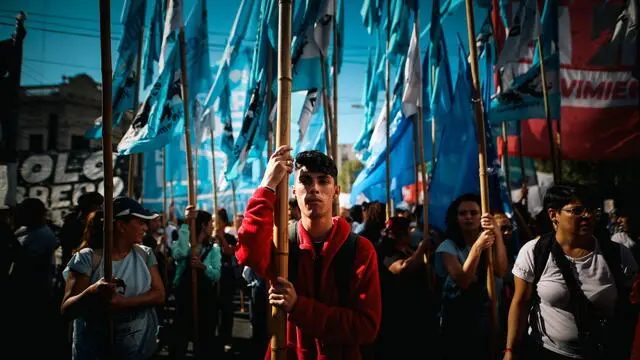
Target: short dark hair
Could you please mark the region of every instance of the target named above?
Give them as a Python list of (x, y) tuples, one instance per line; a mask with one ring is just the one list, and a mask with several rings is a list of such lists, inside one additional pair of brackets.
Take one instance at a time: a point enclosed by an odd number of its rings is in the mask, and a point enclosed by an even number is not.
[(565, 183), (554, 185), (548, 189), (544, 197), (543, 205), (545, 210), (552, 209), (557, 210), (572, 202), (578, 201), (588, 208), (598, 208), (598, 198), (595, 194), (595, 191), (584, 185), (571, 183)]
[(218, 208), (216, 214), (220, 222), (225, 225), (225, 226), (230, 224), (228, 214), (225, 208)]
[(332, 176), (336, 181), (338, 172), (337, 167), (333, 159), (321, 152), (316, 150), (299, 152), (295, 159), (295, 169), (298, 170), (305, 166), (310, 172), (316, 172), (326, 174)]
[(296, 198), (295, 197), (288, 199), (288, 204), (290, 208), (299, 208), (299, 206)]

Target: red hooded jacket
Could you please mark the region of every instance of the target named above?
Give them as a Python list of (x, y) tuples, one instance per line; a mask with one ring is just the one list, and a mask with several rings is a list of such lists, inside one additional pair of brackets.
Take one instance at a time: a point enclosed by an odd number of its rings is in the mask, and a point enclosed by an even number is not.
[[(342, 218), (334, 217), (332, 229), (324, 244), (321, 254), (316, 254), (308, 234), (299, 221), (298, 226), (300, 253), (297, 284), (295, 288), (298, 298), (292, 310), (288, 315), (287, 326), (287, 359), (310, 360), (333, 360), (343, 359), (356, 360), (361, 359), (359, 345), (372, 343), (375, 339), (379, 328), (381, 315), (381, 297), (376, 253), (371, 243), (360, 236), (357, 242), (355, 262), (353, 266), (354, 271), (350, 274), (350, 302), (348, 307), (338, 307), (339, 297), (335, 280), (333, 258), (346, 240), (351, 230), (349, 224)], [(275, 274), (272, 263), (274, 247), (273, 238), (275, 194), (270, 189), (258, 188), (248, 203), (242, 225), (238, 232), (239, 245), (236, 255), (239, 263), (251, 267), (259, 277), (274, 280)], [(323, 256), (320, 294), (315, 294), (313, 260), (316, 256)], [(270, 352), (267, 348), (266, 360), (270, 359)]]

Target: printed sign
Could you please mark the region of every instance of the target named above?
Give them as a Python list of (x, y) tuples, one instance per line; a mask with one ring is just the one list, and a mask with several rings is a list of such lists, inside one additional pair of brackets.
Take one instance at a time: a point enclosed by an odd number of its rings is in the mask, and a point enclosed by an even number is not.
[[(77, 152), (52, 152), (37, 154), (19, 154), (17, 198), (18, 204), (25, 198), (39, 198), (50, 211), (50, 218), (55, 224), (60, 224), (63, 218), (77, 203), (79, 196), (85, 193), (96, 191), (104, 194), (103, 155), (102, 151), (81, 151)], [(128, 157), (118, 157), (114, 154), (113, 166), (114, 198), (125, 194), (128, 169)]]

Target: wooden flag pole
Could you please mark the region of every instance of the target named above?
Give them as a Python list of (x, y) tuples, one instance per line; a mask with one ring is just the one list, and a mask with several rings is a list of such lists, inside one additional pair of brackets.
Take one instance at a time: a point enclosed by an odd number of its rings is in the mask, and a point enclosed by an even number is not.
[(511, 200), (511, 186), (510, 165), (509, 156), (508, 141), (507, 124), (504, 120), (501, 125), (502, 130), (503, 146), (502, 150), (503, 154), (502, 163), (505, 176), (506, 185), (509, 197)]
[[(490, 213), (487, 164), (484, 112), (480, 90), (480, 82), (478, 66), (478, 56), (476, 46), (469, 46), (470, 62), (473, 84), (473, 90), (472, 101), (474, 106), (477, 132), (480, 189), (482, 213), (486, 214)], [(486, 251), (487, 257), (487, 287), (490, 304), (491, 324), (491, 357), (495, 357), (497, 346), (498, 312), (497, 314), (497, 295), (495, 289), (494, 266), (494, 246), (490, 246)], [(470, 44), (475, 44), (476, 38), (473, 5), (473, 0), (465, 0), (468, 39)]]
[[(213, 190), (212, 188), (213, 196), (213, 213), (216, 214), (218, 207), (217, 184), (217, 175), (216, 166), (215, 153), (214, 130), (214, 124), (212, 119), (212, 123), (210, 127), (211, 150), (212, 154), (212, 173), (213, 181), (212, 179)], [(217, 222), (213, 223), (217, 226)]]
[[(418, 155), (422, 180), (423, 212), (423, 240), (429, 240), (429, 220), (428, 213), (429, 205), (428, 180), (426, 172), (426, 167), (424, 155), (423, 111), (423, 97), (420, 93), (419, 98), (417, 118), (416, 122), (418, 147), (419, 149)], [(424, 256), (425, 263), (427, 267), (427, 280), (429, 289), (433, 290), (435, 285), (435, 281), (433, 269), (431, 265), (433, 263), (432, 259), (433, 249), (430, 245)], [(415, 33), (419, 35), (419, 11), (417, 7), (415, 13), (414, 29)], [(418, 51), (418, 63), (421, 63), (420, 55), (420, 51)], [(416, 203), (418, 203), (418, 197), (416, 197)], [(419, 40), (417, 44), (419, 50)], [(416, 183), (416, 189), (418, 186), (417, 181)]]
[(273, 127), (271, 121), (271, 111), (273, 108), (274, 103), (273, 94), (273, 75), (272, 71), (273, 65), (273, 51), (271, 45), (268, 45), (267, 56), (267, 92), (266, 96), (268, 107), (269, 114), (268, 119), (266, 123), (267, 129), (267, 163), (274, 151), (273, 146)]
[(518, 126), (519, 129), (518, 134), (518, 151), (519, 163), (522, 181), (522, 183), (528, 183), (525, 166), (523, 151), (523, 144), (522, 127), (520, 123)]
[(541, 78), (544, 103), (544, 107), (550, 150), (550, 156), (552, 163), (554, 183), (558, 184), (561, 180), (561, 170), (558, 162), (556, 144), (557, 139), (556, 138), (553, 124), (551, 116), (550, 109), (545, 67), (544, 54), (542, 47), (542, 38), (541, 34), (538, 38), (538, 53), (540, 60), (540, 74)]
[[(188, 177), (188, 200), (189, 204), (195, 211), (196, 205), (196, 191), (195, 191), (191, 143), (190, 128), (189, 104), (187, 68), (187, 56), (184, 24), (179, 31), (180, 60), (181, 66), (182, 96), (184, 108), (184, 128)], [(191, 273), (192, 289), (193, 335), (194, 353), (196, 357), (200, 354), (198, 319), (198, 290), (197, 286), (198, 282), (198, 275), (196, 269), (192, 267)], [(192, 252), (197, 248), (197, 240), (196, 233), (195, 218), (187, 219), (189, 224), (190, 232), (190, 241)]]
[[(104, 203), (103, 207), (104, 213), (103, 268), (104, 280), (111, 281), (113, 277), (112, 266), (113, 230), (113, 157), (112, 153), (113, 149), (112, 138), (112, 117), (113, 113), (112, 104), (112, 72), (111, 43), (110, 0), (100, 0), (100, 31), (101, 53), (102, 93), (102, 120), (103, 124), (102, 131), (103, 162), (104, 182)], [(108, 353), (111, 354), (113, 339), (113, 323), (110, 317), (108, 319)]]
[[(277, 103), (276, 148), (290, 143), (291, 99), (292, 80), (291, 57), (291, 36), (292, 0), (279, 0), (278, 52), (278, 86)], [(288, 175), (278, 184), (276, 192), (277, 196), (275, 207), (275, 217), (274, 240), (276, 244), (275, 255), (277, 275), (288, 278), (288, 254), (289, 250), (288, 237)], [(271, 338), (271, 360), (285, 360), (287, 356), (286, 321), (286, 314), (283, 309), (271, 306), (273, 332)]]
[(556, 147), (556, 143), (557, 139), (553, 127), (553, 121), (551, 118), (551, 110), (549, 106), (549, 90), (547, 86), (547, 73), (544, 69), (544, 51), (542, 48), (542, 34), (538, 38), (538, 55), (540, 58), (540, 79), (542, 82), (542, 96), (544, 100), (544, 115), (547, 122), (547, 133), (549, 137), (549, 150), (551, 157), (551, 164), (553, 167), (553, 183), (558, 184), (562, 179), (562, 175), (560, 166), (558, 163), (558, 150)]
[(320, 58), (321, 67), (322, 85), (322, 95), (323, 111), (325, 126), (326, 150), (326, 154), (331, 157), (333, 153), (333, 146), (331, 133), (332, 131), (332, 123), (331, 105), (329, 101), (327, 90), (327, 67), (325, 55), (321, 55)]
[[(338, 164), (338, 153), (339, 149), (338, 140), (338, 56), (340, 44), (339, 43), (339, 37), (337, 31), (337, 6), (338, 0), (333, 1), (334, 6), (332, 26), (333, 40), (333, 46), (332, 63), (333, 71), (332, 84), (333, 90), (331, 126), (331, 158)], [(334, 214), (337, 217), (340, 213), (340, 206), (339, 199), (335, 199), (333, 204)]]
[(232, 191), (232, 208), (233, 214), (230, 220), (231, 222), (232, 220), (232, 224), (235, 224), (234, 218), (235, 220), (235, 214), (237, 214), (237, 209), (236, 190), (236, 186), (235, 181), (231, 181)]
[(385, 133), (386, 139), (385, 161), (386, 189), (386, 219), (392, 218), (393, 212), (391, 201), (391, 192), (390, 188), (391, 184), (390, 167), (390, 121), (391, 123), (390, 114), (390, 62), (388, 54), (390, 49), (390, 45), (391, 15), (390, 10), (391, 4), (391, 0), (387, 0), (387, 12), (386, 43), (386, 50), (387, 54), (385, 64), (385, 85), (386, 83), (385, 96), (386, 129)]
[(163, 185), (163, 189), (162, 193), (163, 199), (163, 227), (166, 227), (168, 218), (167, 215), (167, 195), (166, 184), (167, 180), (166, 171), (167, 171), (166, 164), (166, 158), (167, 154), (166, 150), (166, 146), (164, 146), (162, 150), (162, 159)]

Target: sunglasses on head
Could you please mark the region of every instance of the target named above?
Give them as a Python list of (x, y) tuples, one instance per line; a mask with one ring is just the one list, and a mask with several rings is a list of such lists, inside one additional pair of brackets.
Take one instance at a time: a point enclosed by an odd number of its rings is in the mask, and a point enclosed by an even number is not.
[(575, 216), (585, 216), (588, 214), (597, 218), (601, 216), (601, 210), (597, 208), (589, 208), (585, 206), (576, 206), (570, 208), (562, 209), (562, 211), (565, 211)]

